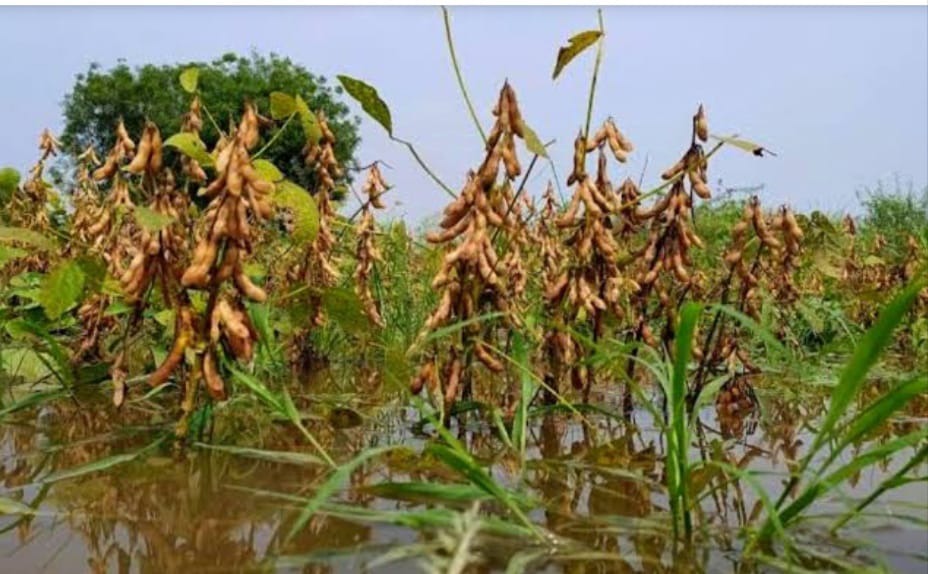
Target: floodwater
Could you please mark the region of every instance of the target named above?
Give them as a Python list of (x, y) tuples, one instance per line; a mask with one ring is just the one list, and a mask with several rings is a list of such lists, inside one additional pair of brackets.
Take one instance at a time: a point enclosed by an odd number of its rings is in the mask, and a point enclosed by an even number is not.
[[(478, 494), (450, 502), (426, 491), (411, 495), (394, 483), (464, 484), (467, 480), (421, 451), (434, 434), (400, 398), (388, 399), (388, 393), (318, 390), (296, 402), (308, 413), (307, 424), (335, 458), (343, 462), (364, 449), (394, 444), (406, 445), (357, 468), (334, 497), (294, 537), (287, 537), (301, 509), (328, 476), (325, 466), (268, 460), (238, 452), (197, 446), (180, 449), (169, 440), (152, 444), (171, 429), (173, 396), (131, 403), (116, 412), (101, 393), (59, 400), (7, 418), (0, 428), (0, 498), (17, 500), (37, 510), (35, 516), (0, 515), (0, 573), (327, 572), (386, 572), (445, 571), (450, 552), (437, 532), (451, 530)], [(694, 546), (684, 553), (673, 553), (667, 500), (662, 485), (662, 436), (647, 411), (637, 410), (630, 421), (596, 412), (584, 412), (587, 425), (571, 413), (549, 412), (532, 416), (523, 465), (483, 418), (472, 417), (454, 433), (502, 484), (516, 485), (529, 502), (528, 518), (557, 539), (554, 550), (500, 528), (489, 528), (471, 542), (469, 572), (504, 571), (511, 560), (525, 558), (528, 572), (773, 572), (783, 568), (776, 558), (748, 563), (741, 559), (746, 541), (741, 527), (759, 524), (763, 508), (754, 486), (702, 470), (691, 478), (700, 501)], [(894, 490), (835, 538), (826, 533), (835, 519), (903, 465), (913, 451), (904, 451), (896, 459), (864, 471), (847, 486), (813, 507), (814, 518), (791, 530), (807, 570), (874, 567), (891, 572), (928, 572), (928, 488), (922, 480)], [(757, 384), (758, 406), (732, 414), (713, 404), (702, 410), (690, 457), (721, 461), (759, 472), (758, 481), (775, 499), (782, 491), (789, 462), (801, 457), (825, 408), (825, 398), (793, 395), (776, 386)], [(261, 408), (243, 398), (216, 409), (215, 425), (203, 437), (214, 444), (313, 454), (305, 439), (287, 423), (261, 414)], [(853, 448), (848, 456), (926, 424), (927, 400), (916, 400), (903, 417)], [(68, 477), (68, 470), (123, 454), (117, 464), (96, 472)], [(594, 403), (608, 411), (621, 412), (616, 393), (594, 395)], [(479, 509), (482, 516), (507, 514), (497, 503), (485, 498)]]

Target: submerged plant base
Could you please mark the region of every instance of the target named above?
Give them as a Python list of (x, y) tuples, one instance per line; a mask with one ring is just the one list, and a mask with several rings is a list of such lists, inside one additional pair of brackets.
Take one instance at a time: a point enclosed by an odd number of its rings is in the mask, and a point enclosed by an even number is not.
[[(628, 422), (620, 417), (620, 396), (608, 389), (596, 389), (597, 406), (576, 414), (544, 406), (529, 412), (524, 460), (512, 452), (488, 417), (474, 416), (450, 431), (541, 534), (539, 538), (476, 478), (439, 455), (434, 427), (414, 434), (418, 413), (399, 406), (388, 390), (348, 394), (336, 383), (313, 384), (312, 399), (292, 392), (306, 426), (342, 464), (376, 448), (396, 445), (350, 470), (297, 533), (287, 536), (305, 505), (330, 483), (328, 466), (288, 427), (243, 398), (217, 408), (210, 428), (199, 431), (205, 442), (178, 449), (169, 440), (171, 398), (129, 401), (116, 416), (99, 416), (112, 408), (104, 392), (94, 391), (22, 411), (0, 428), (0, 507), (7, 516), (0, 518), (0, 562), (6, 572), (26, 572), (43, 563), (47, 572), (95, 571), (221, 572), (251, 570), (351, 572), (380, 565), (399, 571), (425, 570), (457, 560), (478, 571), (652, 572), (767, 571), (784, 568), (842, 570), (875, 567), (904, 572), (922, 572), (928, 563), (924, 537), (925, 492), (917, 482), (893, 491), (836, 537), (827, 532), (834, 521), (901, 466), (893, 460), (853, 479), (841, 494), (817, 502), (810, 518), (791, 530), (789, 551), (778, 543), (767, 552), (744, 553), (764, 508), (757, 488), (775, 498), (782, 491), (792, 463), (804, 455), (827, 402), (824, 393), (784, 394), (788, 381), (759, 378), (754, 385), (760, 408), (741, 411), (708, 404), (699, 414), (688, 457), (705, 462), (689, 475), (696, 522), (691, 546), (674, 545), (665, 489), (661, 429), (648, 411), (636, 411)], [(915, 401), (900, 421), (885, 426), (854, 448), (857, 452), (905, 433), (928, 415), (924, 401)], [(750, 477), (723, 473), (714, 462), (738, 467)], [(347, 371), (336, 378), (344, 384), (354, 376)]]

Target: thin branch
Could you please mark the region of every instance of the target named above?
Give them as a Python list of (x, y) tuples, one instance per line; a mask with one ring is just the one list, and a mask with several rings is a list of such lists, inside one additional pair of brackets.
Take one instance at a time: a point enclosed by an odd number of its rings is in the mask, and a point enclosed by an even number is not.
[(451, 33), (449, 14), (447, 8), (442, 6), (443, 17), (447, 44), (459, 87), (464, 99), (470, 115), (477, 129), (484, 144), (487, 144), (487, 138), (478, 118), (465, 85), (455, 51)]

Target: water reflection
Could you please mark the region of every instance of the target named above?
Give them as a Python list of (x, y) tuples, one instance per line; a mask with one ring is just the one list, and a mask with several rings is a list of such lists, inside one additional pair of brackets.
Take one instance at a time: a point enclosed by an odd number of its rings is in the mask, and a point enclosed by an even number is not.
[[(267, 496), (267, 491), (297, 497), (311, 497), (328, 474), (321, 467), (269, 462), (206, 449), (176, 449), (168, 440), (148, 456), (98, 472), (42, 485), (42, 480), (55, 473), (144, 448), (162, 429), (150, 407), (112, 412), (105, 400), (62, 400), (0, 426), (0, 496), (36, 506), (40, 515), (0, 517), (0, 571), (159, 573), (254, 571), (273, 569), (271, 558), (282, 555), (310, 557), (291, 567), (303, 572), (355, 572), (364, 561), (398, 544), (434, 542), (436, 532), (318, 512), (297, 535), (284, 545), (300, 503)], [(802, 456), (815, 416), (825, 407), (821, 399), (769, 396), (758, 390), (759, 399), (718, 402), (702, 413), (691, 447), (691, 459), (706, 462), (690, 476), (701, 525), (692, 555), (673, 555), (664, 488), (662, 440), (658, 426), (639, 413), (635, 424), (604, 416), (549, 413), (534, 418), (528, 434), (528, 462), (522, 467), (488, 424), (470, 424), (454, 430), (475, 456), (491, 465), (494, 477), (513, 486), (521, 480), (521, 492), (543, 502), (531, 515), (542, 527), (568, 541), (571, 552), (535, 559), (532, 570), (572, 572), (673, 572), (731, 569), (741, 548), (737, 528), (753, 523), (763, 510), (756, 494), (745, 483), (727, 478), (711, 461), (771, 472), (765, 486), (777, 492), (787, 467)], [(329, 407), (329, 422), (313, 419), (313, 431), (342, 460), (372, 445), (403, 443), (415, 446), (354, 469), (339, 502), (384, 511), (449, 507), (436, 501), (390, 499), (370, 486), (385, 482), (462, 483), (461, 475), (419, 454), (423, 440), (412, 433), (413, 418), (400, 409), (386, 411), (372, 403), (352, 403), (350, 412)], [(526, 541), (482, 540), (478, 571), (500, 571)], [(309, 452), (300, 437), (285, 425), (267, 420), (261, 444), (268, 449)], [(869, 445), (906, 433), (928, 412), (928, 401), (918, 400), (906, 414), (912, 418), (892, 424), (867, 439)], [(232, 429), (248, 426), (232, 417), (260, 415), (227, 413), (217, 424), (224, 444), (232, 444)], [(879, 473), (851, 486), (868, 490), (886, 475)], [(409, 571), (413, 563), (405, 561), (395, 571)], [(740, 388), (735, 399), (756, 393)], [(305, 398), (297, 404), (306, 410), (313, 406)], [(899, 468), (887, 462), (884, 474)], [(486, 502), (486, 512), (500, 509)]]

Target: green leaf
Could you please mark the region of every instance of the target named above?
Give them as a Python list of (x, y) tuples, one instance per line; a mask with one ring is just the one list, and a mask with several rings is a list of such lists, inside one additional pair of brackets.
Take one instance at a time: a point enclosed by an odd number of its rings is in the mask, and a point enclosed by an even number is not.
[(61, 264), (51, 271), (44, 279), (41, 286), (39, 301), (43, 308), (47, 317), (54, 320), (58, 318), (71, 307), (78, 302), (83, 291), (85, 280), (85, 275), (79, 263), (75, 259)]
[(189, 93), (194, 93), (197, 89), (199, 73), (199, 68), (192, 66), (183, 70), (179, 76), (180, 83), (183, 89)]
[(372, 324), (369, 318), (363, 311), (362, 305), (354, 289), (345, 287), (333, 287), (325, 291), (322, 296), (322, 303), (327, 315), (346, 332), (351, 335), (361, 337), (371, 332)]
[(547, 159), (549, 157), (545, 147), (534, 130), (523, 120), (522, 123), (522, 129), (524, 136), (525, 145), (530, 152), (536, 155)]
[(257, 159), (252, 162), (253, 167), (261, 178), (272, 183), (277, 183), (284, 179), (284, 176), (280, 170), (271, 162), (265, 159)]
[(215, 445), (203, 443), (195, 443), (194, 446), (215, 451), (227, 453), (232, 455), (239, 456), (283, 464), (304, 465), (313, 466), (322, 465), (326, 465), (325, 461), (317, 456), (302, 452), (265, 450), (246, 447)]
[(47, 364), (47, 356), (43, 358), (39, 353), (32, 349), (22, 348), (7, 348), (0, 351), (0, 370), (10, 376), (20, 377), (27, 382), (32, 383), (44, 379), (52, 374)]
[(214, 165), (214, 160), (207, 150), (206, 146), (196, 133), (182, 132), (173, 135), (164, 142), (165, 146), (172, 147), (196, 161), (203, 167), (208, 167)]
[(711, 137), (730, 146), (736, 147), (759, 157), (763, 157), (764, 153), (775, 156), (776, 154), (762, 146), (748, 140), (740, 139), (735, 136), (728, 137), (711, 134)]
[(587, 48), (595, 43), (603, 34), (597, 30), (588, 30), (577, 34), (571, 37), (567, 46), (563, 46), (559, 49), (552, 79), (556, 79), (564, 68), (577, 56)]
[(294, 98), (287, 94), (280, 92), (272, 92), (269, 97), (270, 103), (270, 111), (272, 119), (283, 119), (288, 117), (298, 111), (297, 104)]
[(301, 96), (297, 95), (295, 101), (295, 107), (300, 116), (300, 120), (306, 139), (313, 143), (317, 143), (322, 138), (322, 132), (315, 114), (310, 109), (307, 103), (303, 100)]
[(8, 199), (18, 187), (21, 177), (19, 172), (15, 169), (10, 167), (5, 167), (0, 170), (0, 200), (6, 198)]
[(383, 127), (392, 138), (393, 132), (392, 120), (390, 111), (387, 105), (380, 97), (376, 89), (362, 81), (345, 75), (338, 75), (337, 78), (347, 93), (361, 105), (363, 110)]
[(18, 248), (4, 245), (0, 245), (0, 268), (3, 268), (8, 262), (22, 257), (28, 254), (28, 251)]
[(0, 227), (0, 242), (16, 242), (40, 249), (44, 251), (55, 251), (59, 248), (57, 242), (35, 231), (23, 228), (13, 227)]
[(32, 508), (15, 500), (4, 497), (0, 497), (0, 515), (31, 515), (36, 513), (35, 509)]
[(174, 221), (173, 217), (166, 215), (143, 206), (136, 206), (134, 210), (135, 219), (139, 225), (149, 232), (154, 233), (162, 230), (170, 225)]
[(274, 200), (277, 205), (291, 210), (294, 218), (292, 239), (297, 243), (310, 243), (315, 240), (319, 227), (319, 215), (317, 206), (315, 201), (309, 192), (298, 185), (288, 180), (277, 183)]

